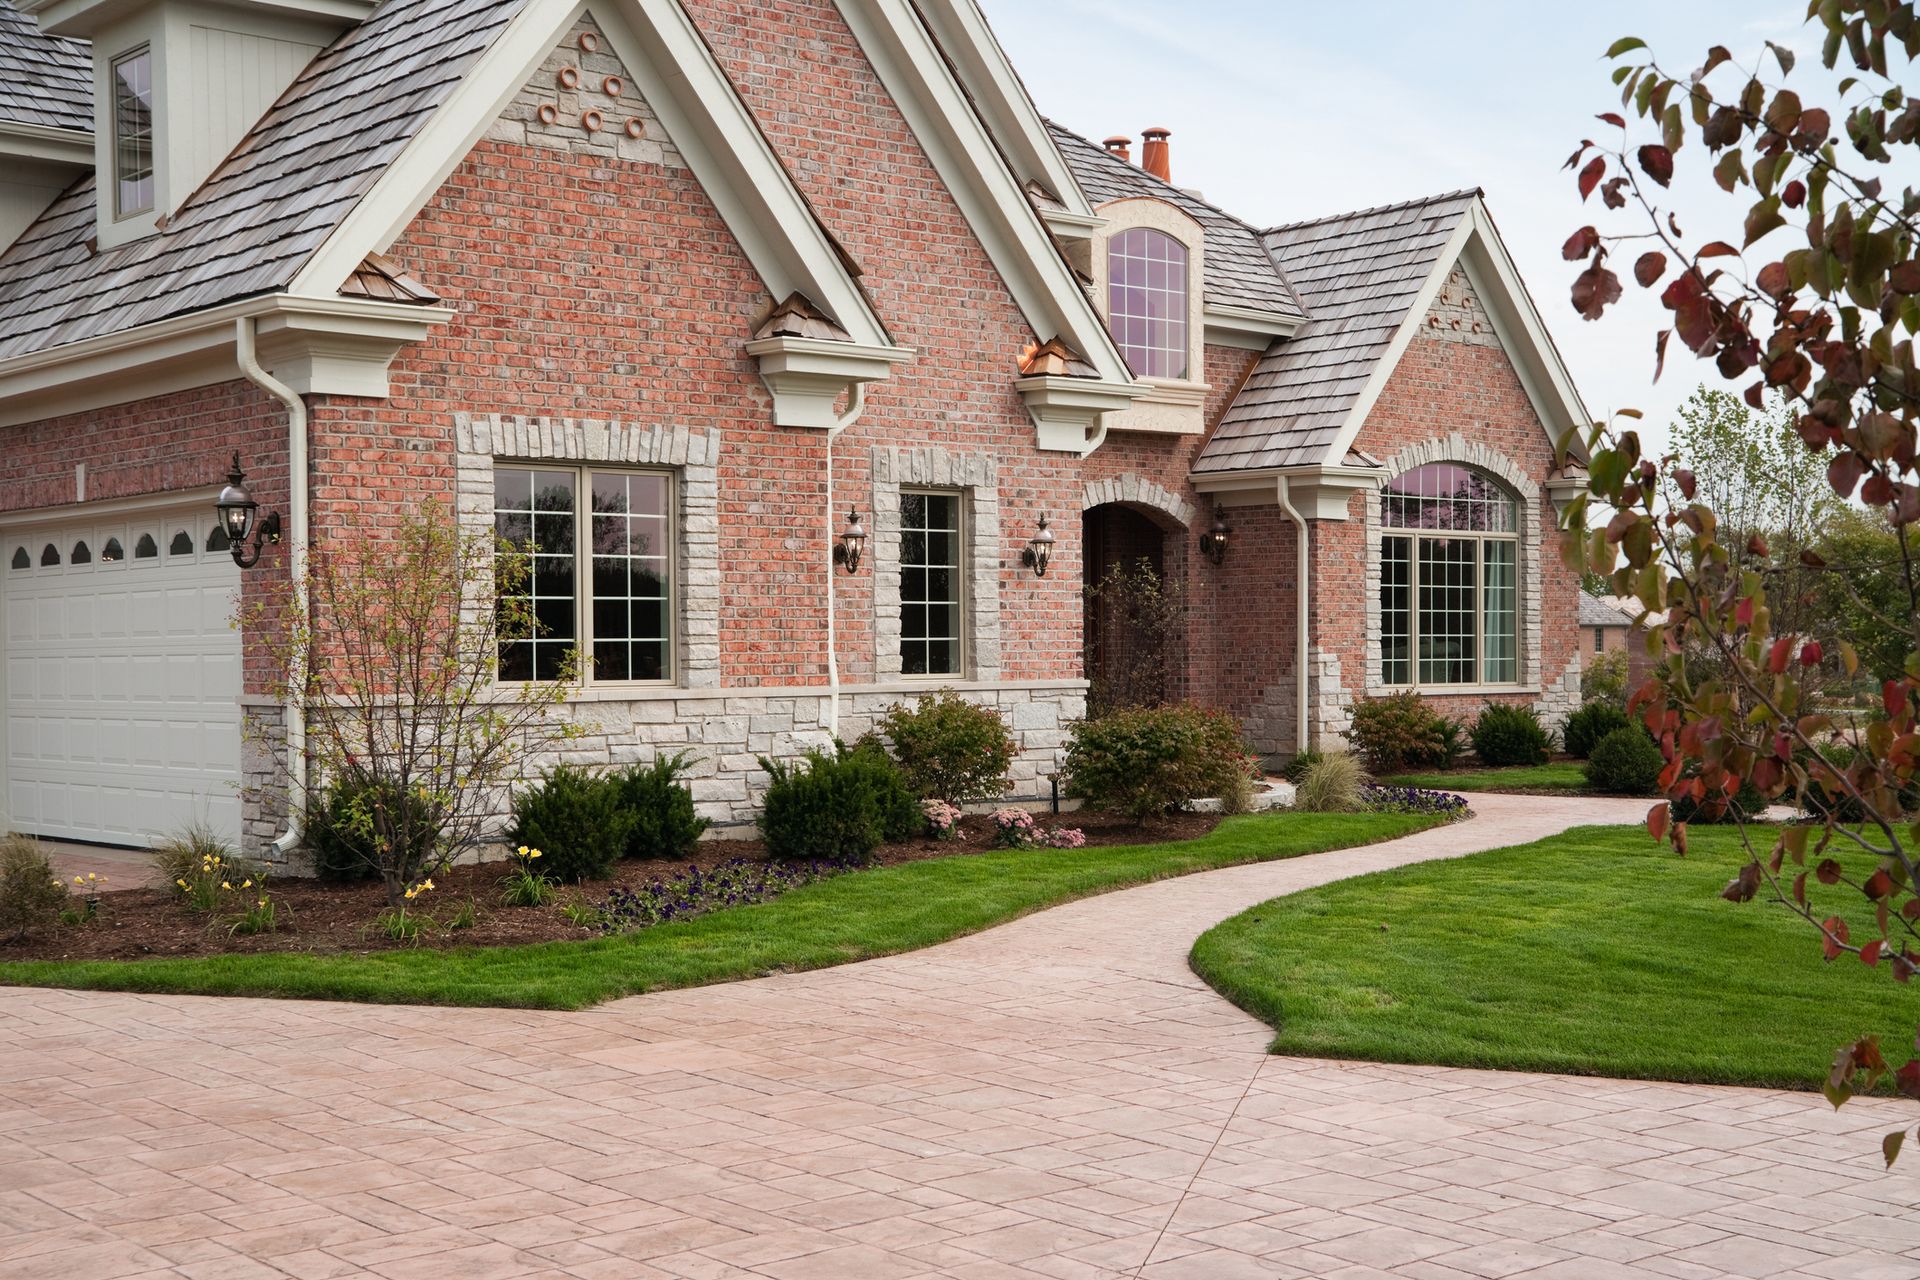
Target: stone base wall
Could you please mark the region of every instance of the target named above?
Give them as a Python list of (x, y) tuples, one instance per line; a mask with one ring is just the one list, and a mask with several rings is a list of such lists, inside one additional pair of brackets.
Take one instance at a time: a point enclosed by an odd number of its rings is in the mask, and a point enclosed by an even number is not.
[(287, 774), (285, 768), (285, 718), (283, 706), (262, 700), (250, 700), (243, 707), (241, 768), (242, 790), (241, 855), (279, 866), (286, 865), (276, 857), (274, 842), (286, 829), (288, 810)]

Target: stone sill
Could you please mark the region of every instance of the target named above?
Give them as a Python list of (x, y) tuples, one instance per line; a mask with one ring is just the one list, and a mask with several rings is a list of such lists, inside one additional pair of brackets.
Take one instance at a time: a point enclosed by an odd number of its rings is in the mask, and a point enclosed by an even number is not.
[(1540, 685), (1512, 684), (1489, 684), (1422, 686), (1417, 685), (1395, 686), (1369, 684), (1366, 690), (1367, 696), (1381, 696), (1412, 692), (1425, 697), (1436, 697), (1458, 695), (1539, 695), (1541, 691)]

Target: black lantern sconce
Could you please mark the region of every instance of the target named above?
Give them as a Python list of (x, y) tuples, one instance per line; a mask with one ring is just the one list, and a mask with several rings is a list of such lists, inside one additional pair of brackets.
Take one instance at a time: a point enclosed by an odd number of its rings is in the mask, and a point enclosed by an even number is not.
[(1223, 508), (1216, 506), (1214, 521), (1211, 529), (1199, 535), (1199, 547), (1202, 554), (1215, 566), (1222, 564), (1230, 543), (1231, 531), (1226, 522)]
[(281, 517), (279, 511), (270, 512), (256, 521), (258, 505), (245, 486), (237, 450), (226, 483), (216, 501), (216, 509), (221, 528), (227, 538), (231, 555), (238, 568), (248, 569), (257, 565), (265, 542), (279, 543), (281, 535)]
[(1037, 531), (1022, 552), (1021, 561), (1024, 566), (1033, 570), (1037, 577), (1045, 577), (1056, 537), (1050, 529), (1047, 515), (1042, 514), (1039, 518)]
[(867, 535), (856, 507), (849, 511), (847, 525), (833, 549), (832, 558), (834, 563), (843, 566), (850, 575), (858, 572)]

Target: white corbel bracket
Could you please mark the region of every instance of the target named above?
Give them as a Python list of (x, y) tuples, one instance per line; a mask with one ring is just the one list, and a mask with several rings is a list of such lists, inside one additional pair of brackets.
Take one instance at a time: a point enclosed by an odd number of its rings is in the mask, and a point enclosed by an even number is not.
[(894, 365), (910, 361), (914, 356), (912, 348), (875, 346), (819, 338), (771, 337), (746, 342), (746, 352), (757, 360), (760, 374), (774, 401), (774, 419), (777, 426), (819, 429), (832, 429), (838, 418), (837, 403), (858, 384), (888, 379)]
[(1037, 427), (1037, 447), (1043, 450), (1071, 453), (1084, 457), (1099, 447), (1105, 437), (1104, 414), (1125, 410), (1147, 390), (1138, 385), (1090, 379), (1047, 375), (1021, 378), (1014, 381)]
[(1574, 499), (1587, 491), (1589, 477), (1583, 467), (1570, 470), (1557, 471), (1546, 480), (1544, 487), (1558, 517), (1564, 516), (1568, 506)]

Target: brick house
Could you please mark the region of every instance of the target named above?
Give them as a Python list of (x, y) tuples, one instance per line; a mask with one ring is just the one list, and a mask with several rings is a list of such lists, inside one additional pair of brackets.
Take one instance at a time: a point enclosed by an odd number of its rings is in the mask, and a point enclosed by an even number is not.
[[(1266, 755), (1337, 743), (1357, 698), (1417, 687), (1457, 714), (1498, 698), (1562, 716), (1578, 695), (1577, 584), (1551, 552), (1556, 506), (1582, 479), (1555, 471), (1553, 440), (1587, 417), (1476, 191), (1262, 230), (1173, 185), (1166, 131), (1097, 145), (1041, 119), (971, 0), (0, 0), (0, 643), (5, 739), (0, 827), (129, 844), (197, 815), (262, 852), (289, 826), (266, 759), (241, 743), (243, 716), (285, 737), (302, 710), (273, 705), (228, 618), (315, 540), (374, 536), (415, 503), (445, 500), (475, 529), (539, 535), (535, 604), (548, 636), (502, 656), (502, 680), (540, 679), (575, 644), (591, 661), (570, 712), (589, 733), (569, 749), (610, 761), (692, 746), (700, 807), (721, 822), (751, 821), (762, 776), (753, 760), (860, 733), (893, 701), (944, 684), (1004, 711), (1019, 740), (1016, 794), (1039, 797), (1088, 690), (1086, 582), (1118, 563), (1147, 558), (1182, 595), (1185, 624), (1166, 692), (1233, 711)], [(236, 450), (262, 509), (283, 512), (285, 537), (243, 573), (215, 525), (212, 500)], [(851, 508), (872, 534), (857, 573), (832, 558)], [(1022, 562), (1043, 526), (1056, 537), (1045, 574)]]

